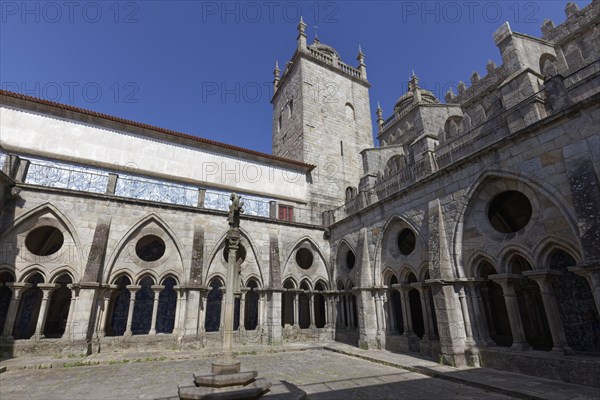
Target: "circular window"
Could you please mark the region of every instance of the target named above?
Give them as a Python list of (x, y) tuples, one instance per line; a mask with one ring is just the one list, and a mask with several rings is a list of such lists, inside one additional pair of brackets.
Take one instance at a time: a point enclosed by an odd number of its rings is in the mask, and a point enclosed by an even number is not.
[(492, 226), (498, 231), (504, 233), (511, 233), (516, 232), (525, 227), (531, 218), (532, 214), (532, 206), (529, 200), (523, 193), (516, 191), (505, 191), (495, 196), (490, 203), (488, 211), (488, 218)]
[[(236, 255), (236, 260), (240, 260), (240, 258), (242, 263), (245, 259), (247, 254), (247, 252), (244, 246), (240, 244), (237, 250)], [(229, 254), (227, 246), (225, 246), (223, 250), (223, 256), (226, 262), (229, 262)]]
[(400, 251), (403, 255), (409, 255), (414, 251), (416, 243), (416, 239), (415, 235), (412, 230), (406, 228), (401, 231), (398, 236), (397, 241), (398, 247)]
[(159, 260), (163, 256), (165, 252), (166, 248), (165, 242), (159, 237), (155, 235), (148, 235), (143, 237), (137, 242), (136, 247), (136, 253), (139, 258), (144, 261), (150, 262)]
[(311, 251), (309, 249), (305, 248), (301, 248), (297, 251), (296, 256), (296, 261), (298, 265), (299, 266), (304, 269), (307, 269), (311, 267), (313, 263), (313, 255)]
[(356, 261), (354, 253), (350, 250), (348, 250), (348, 251), (346, 254), (346, 265), (348, 269), (352, 269), (354, 266)]
[(55, 227), (51, 226), (44, 226), (33, 229), (28, 235), (25, 240), (26, 248), (32, 253), (39, 256), (48, 256), (53, 254), (60, 250), (64, 242), (64, 237), (61, 231)]

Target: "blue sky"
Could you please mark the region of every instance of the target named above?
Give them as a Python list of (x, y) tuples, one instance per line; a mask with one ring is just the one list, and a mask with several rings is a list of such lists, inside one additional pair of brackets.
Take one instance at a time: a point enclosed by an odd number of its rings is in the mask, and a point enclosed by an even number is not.
[[(3, 89), (19, 92), (265, 152), (271, 153), (271, 92), (272, 72), (276, 58), (282, 67), (295, 51), (297, 16), (303, 14), (310, 43), (317, 31), (320, 40), (335, 47), (345, 62), (354, 66), (359, 43), (366, 55), (372, 112), (380, 100), (386, 119), (390, 114), (395, 100), (406, 91), (406, 83), (412, 70), (421, 78), (421, 85), (443, 97), (442, 88), (462, 80), (468, 83), (472, 71), (478, 71), (483, 77), (488, 58), (501, 63), (499, 52), (493, 43), (492, 34), (506, 20), (514, 31), (539, 36), (543, 19), (552, 19), (557, 25), (564, 21), (565, 1), (298, 1), (294, 2), (272, 1), (241, 2), (231, 1), (4, 1), (0, 2), (0, 82)], [(576, 1), (581, 8), (590, 3), (586, 1)]]

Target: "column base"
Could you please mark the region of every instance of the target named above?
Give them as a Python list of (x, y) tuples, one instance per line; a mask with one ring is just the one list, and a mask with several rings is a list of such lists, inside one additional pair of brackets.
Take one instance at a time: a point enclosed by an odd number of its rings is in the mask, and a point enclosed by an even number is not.
[(525, 342), (515, 342), (517, 343), (513, 343), (510, 348), (516, 350), (520, 350), (524, 351), (531, 350), (531, 346)]
[(567, 354), (573, 350), (568, 346), (555, 346), (552, 348), (552, 352), (559, 354)]

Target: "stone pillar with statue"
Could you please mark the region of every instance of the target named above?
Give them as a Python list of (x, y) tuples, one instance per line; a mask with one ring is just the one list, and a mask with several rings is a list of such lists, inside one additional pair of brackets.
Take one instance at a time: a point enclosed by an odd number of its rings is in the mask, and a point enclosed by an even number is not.
[(227, 278), (225, 296), (224, 327), (222, 352), (212, 364), (212, 373), (207, 375), (194, 374), (194, 385), (179, 385), (179, 399), (200, 399), (209, 398), (230, 399), (257, 399), (271, 387), (271, 382), (265, 379), (256, 379), (257, 371), (247, 371), (241, 372), (241, 363), (232, 351), (232, 347), (234, 331), (234, 318), (235, 292), (239, 290), (240, 286), (241, 259), (237, 259), (238, 250), (240, 245), (240, 215), (243, 211), (243, 203), (238, 195), (233, 193), (230, 198), (232, 202), (229, 208), (228, 220), (229, 228), (226, 237), (226, 243), (228, 255)]

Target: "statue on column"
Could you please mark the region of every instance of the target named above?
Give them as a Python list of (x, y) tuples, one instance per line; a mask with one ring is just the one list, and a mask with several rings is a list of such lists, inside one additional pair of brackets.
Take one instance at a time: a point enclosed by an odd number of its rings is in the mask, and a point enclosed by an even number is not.
[(238, 229), (240, 225), (240, 214), (243, 213), (243, 208), (244, 204), (241, 200), (241, 197), (235, 193), (232, 193), (230, 197), (232, 204), (229, 205), (228, 221), (230, 228), (234, 229)]

